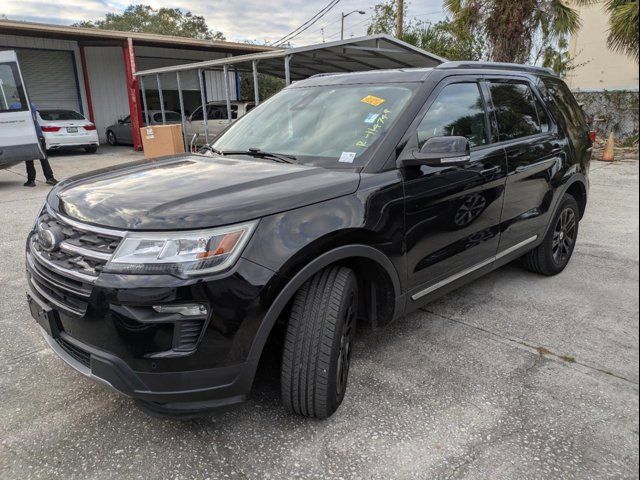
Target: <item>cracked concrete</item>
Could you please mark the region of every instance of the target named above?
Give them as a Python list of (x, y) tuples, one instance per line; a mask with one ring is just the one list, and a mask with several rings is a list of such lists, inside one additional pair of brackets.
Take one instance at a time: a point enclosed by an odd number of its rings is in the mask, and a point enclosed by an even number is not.
[[(359, 330), (348, 394), (339, 411), (329, 421), (311, 421), (287, 415), (280, 407), (277, 356), (271, 351), (263, 363), (251, 399), (243, 406), (208, 417), (184, 422), (153, 419), (138, 411), (131, 401), (102, 388), (68, 368), (44, 345), (24, 301), (23, 240), (49, 188), (43, 185), (27, 190), (21, 186), (25, 172), (17, 167), (0, 172), (0, 287), (0, 325), (3, 335), (0, 352), (0, 478), (110, 479), (115, 478), (194, 478), (531, 479), (638, 478), (638, 162), (593, 163), (591, 200), (572, 262), (562, 275), (543, 279), (511, 264), (378, 331)], [(51, 159), (58, 178), (88, 170), (140, 157), (126, 148), (104, 148), (104, 155), (61, 155)]]

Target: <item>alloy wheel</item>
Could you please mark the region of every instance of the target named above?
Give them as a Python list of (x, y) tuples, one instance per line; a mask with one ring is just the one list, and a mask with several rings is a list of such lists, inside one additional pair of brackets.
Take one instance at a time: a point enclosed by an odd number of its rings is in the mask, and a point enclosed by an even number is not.
[(355, 329), (357, 304), (356, 306), (356, 296), (352, 295), (349, 300), (349, 304), (345, 313), (344, 323), (340, 343), (340, 348), (337, 362), (336, 377), (336, 394), (341, 396), (346, 386), (352, 351), (351, 344), (353, 340)]
[(565, 208), (561, 213), (559, 217), (554, 230), (552, 246), (552, 253), (554, 262), (558, 265), (562, 265), (567, 261), (571, 254), (575, 242), (576, 232), (576, 216), (573, 208)]

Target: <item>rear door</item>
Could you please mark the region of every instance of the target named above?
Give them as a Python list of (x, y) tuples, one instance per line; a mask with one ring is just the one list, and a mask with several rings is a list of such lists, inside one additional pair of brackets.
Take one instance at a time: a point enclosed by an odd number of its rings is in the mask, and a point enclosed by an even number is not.
[(508, 171), (502, 220), (503, 228), (499, 252), (525, 246), (538, 240), (548, 223), (553, 197), (553, 179), (562, 168), (563, 142), (535, 88), (526, 78), (487, 78), (487, 84), (497, 123), (499, 143), (506, 150)]
[(20, 71), (15, 52), (11, 51), (0, 51), (0, 168), (6, 168), (22, 161), (42, 158), (43, 154), (40, 148), (31, 111), (27, 94)]
[(411, 298), (416, 301), (461, 276), (492, 264), (498, 248), (504, 187), (506, 176), (506, 162), (504, 148), (493, 144), (484, 96), (477, 78), (453, 77), (440, 83), (425, 105), (426, 110), (415, 132), (418, 148), (431, 136), (465, 136), (471, 144), (470, 161), (465, 165), (407, 167), (403, 169), (405, 193), (407, 267)]

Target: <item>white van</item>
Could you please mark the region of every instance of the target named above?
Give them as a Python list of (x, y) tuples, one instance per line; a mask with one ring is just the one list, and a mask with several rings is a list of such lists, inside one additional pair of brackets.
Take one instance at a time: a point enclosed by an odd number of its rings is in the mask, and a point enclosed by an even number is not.
[(20, 71), (15, 51), (0, 51), (0, 169), (9, 167), (23, 161), (45, 158), (40, 146), (30, 108), (30, 104)]

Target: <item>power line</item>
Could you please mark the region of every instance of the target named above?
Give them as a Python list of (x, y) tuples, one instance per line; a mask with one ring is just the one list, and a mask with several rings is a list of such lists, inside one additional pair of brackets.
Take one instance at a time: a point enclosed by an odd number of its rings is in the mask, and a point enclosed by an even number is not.
[(331, 0), (328, 4), (309, 19), (304, 23), (298, 27), (288, 34), (276, 41), (271, 44), (274, 46), (279, 46), (282, 44), (292, 40), (308, 29), (340, 2), (340, 0)]

